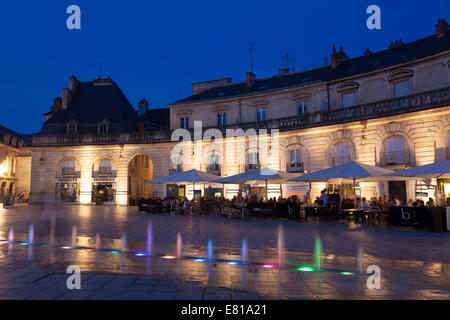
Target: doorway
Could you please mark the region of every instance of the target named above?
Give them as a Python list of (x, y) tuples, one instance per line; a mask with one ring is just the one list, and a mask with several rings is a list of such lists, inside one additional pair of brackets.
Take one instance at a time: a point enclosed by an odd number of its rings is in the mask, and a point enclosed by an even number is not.
[(402, 204), (406, 204), (407, 203), (406, 194), (406, 181), (389, 181), (388, 186), (389, 195), (389, 199), (398, 199)]
[(152, 184), (146, 183), (144, 182), (153, 179), (153, 165), (151, 159), (146, 155), (141, 154), (135, 156), (130, 162), (128, 166), (128, 199), (129, 205), (133, 206), (138, 205), (138, 199), (147, 199), (151, 198), (153, 189), (152, 188)]

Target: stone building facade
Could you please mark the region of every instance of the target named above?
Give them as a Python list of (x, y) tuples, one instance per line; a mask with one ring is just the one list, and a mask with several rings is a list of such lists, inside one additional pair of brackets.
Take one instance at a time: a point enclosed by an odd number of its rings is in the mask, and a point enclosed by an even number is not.
[(0, 126), (0, 203), (3, 203), (4, 196), (11, 195), (17, 195), (23, 193), (23, 197), (27, 199), (30, 192), (31, 164), (31, 155), (25, 143), (25, 138), (19, 134), (7, 128)]
[[(65, 201), (86, 204), (94, 203), (129, 204), (139, 195), (166, 196), (173, 186), (158, 185), (144, 186), (143, 181), (161, 177), (180, 170), (197, 169), (227, 176), (257, 167), (265, 167), (298, 173), (314, 171), (353, 160), (396, 170), (407, 167), (421, 165), (449, 158), (450, 106), (450, 34), (446, 20), (440, 20), (432, 36), (409, 43), (398, 42), (386, 50), (374, 53), (368, 50), (360, 57), (349, 59), (341, 47), (338, 51), (333, 47), (330, 64), (313, 69), (297, 72), (281, 69), (279, 75), (259, 80), (251, 73), (247, 73), (245, 82), (234, 83), (228, 78), (193, 85), (193, 95), (170, 105), (170, 130), (156, 128), (148, 129), (112, 79), (97, 79), (91, 82), (79, 82), (75, 77), (71, 78), (69, 88), (63, 90), (63, 97), (55, 100), (54, 108), (45, 115), (46, 119), (41, 132), (33, 137), (31, 172), (31, 201)], [(194, 138), (194, 121), (201, 121), (203, 138), (213, 127), (225, 136), (227, 130), (268, 129), (268, 136), (258, 136), (258, 141), (272, 141), (279, 130), (279, 148), (271, 151), (272, 158), (264, 159), (259, 157), (259, 149), (246, 144), (243, 163), (238, 163), (236, 154), (230, 159), (226, 149), (200, 156), (196, 151), (201, 144), (206, 150), (213, 140), (204, 138), (198, 142), (189, 140), (182, 165), (173, 162), (172, 151), (180, 140), (172, 138), (176, 129), (185, 128)], [(404, 201), (425, 194), (432, 197), (447, 196), (450, 192), (450, 182), (431, 180), (381, 183), (362, 183), (358, 192), (367, 197), (386, 194)], [(283, 194), (297, 193), (296, 187), (306, 191), (308, 197), (314, 198), (326, 184), (313, 183), (306, 186), (283, 186)], [(237, 194), (238, 186), (196, 186), (205, 194), (211, 189), (227, 197)], [(280, 195), (280, 186), (269, 185), (269, 197)], [(223, 138), (224, 145), (236, 145), (239, 138)], [(137, 155), (141, 164), (140, 171), (132, 168)], [(193, 197), (192, 186), (185, 186), (186, 196)]]

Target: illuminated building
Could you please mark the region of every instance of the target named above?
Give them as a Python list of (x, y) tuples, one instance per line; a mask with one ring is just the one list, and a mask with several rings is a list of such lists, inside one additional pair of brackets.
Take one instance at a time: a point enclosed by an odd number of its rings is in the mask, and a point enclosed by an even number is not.
[[(450, 34), (446, 20), (439, 20), (434, 35), (409, 43), (395, 42), (385, 50), (373, 53), (367, 50), (360, 57), (349, 58), (342, 49), (332, 48), (331, 63), (313, 69), (293, 72), (286, 67), (273, 77), (258, 79), (251, 73), (247, 73), (245, 82), (234, 83), (228, 78), (192, 84), (192, 96), (170, 104), (170, 130), (162, 126), (150, 126), (141, 119), (147, 108), (142, 100), (137, 114), (117, 85), (110, 79), (97, 79), (91, 82), (79, 82), (75, 77), (71, 77), (69, 89), (63, 89), (63, 98), (55, 100), (55, 104), (39, 134), (33, 136), (32, 155), (31, 197), (33, 201), (75, 201), (82, 204), (103, 203), (126, 205), (141, 196), (164, 196), (176, 189), (162, 185), (144, 186), (143, 181), (164, 176), (179, 170), (198, 169), (226, 176), (257, 167), (267, 167), (299, 173), (313, 171), (354, 160), (364, 163), (394, 169), (420, 165), (450, 158)], [(177, 142), (171, 141), (172, 130), (179, 128), (193, 130), (194, 120), (202, 121), (203, 129), (216, 128), (223, 132), (227, 129), (279, 129), (280, 148), (277, 158), (265, 164), (256, 152), (246, 149), (246, 165), (231, 161), (209, 164), (192, 151), (192, 160), (181, 164), (175, 164), (171, 159), (171, 151)], [(362, 183), (359, 190), (364, 197), (387, 195), (405, 201), (419, 197), (436, 197), (437, 180), (420, 183), (413, 181)], [(313, 183), (309, 185), (284, 186), (283, 195), (305, 193), (314, 198), (326, 184)], [(230, 197), (236, 194), (238, 186), (225, 186), (225, 190), (220, 191), (221, 186), (212, 185), (213, 193)], [(279, 185), (269, 185), (269, 197), (280, 196)], [(192, 197), (192, 186), (185, 186), (186, 196)], [(351, 193), (351, 186), (343, 186), (343, 194)], [(211, 154), (207, 157), (225, 157), (224, 154)], [(233, 144), (235, 140), (225, 139), (225, 144)], [(448, 188), (443, 181), (440, 189)]]

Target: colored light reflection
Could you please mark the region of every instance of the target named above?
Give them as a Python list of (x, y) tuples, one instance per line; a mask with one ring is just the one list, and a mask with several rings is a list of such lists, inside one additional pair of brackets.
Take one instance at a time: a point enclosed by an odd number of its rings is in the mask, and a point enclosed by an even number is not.
[(345, 271), (344, 272), (340, 272), (339, 274), (346, 275), (354, 275), (354, 273), (353, 272)]
[(272, 264), (265, 264), (260, 266), (263, 268), (275, 268), (276, 266)]
[(231, 265), (238, 265), (241, 263), (237, 261), (228, 261), (230, 262), (226, 262), (226, 264)]
[(296, 267), (295, 270), (305, 272), (311, 272), (315, 271), (315, 268), (307, 266), (298, 266), (300, 267)]
[(134, 254), (137, 256), (146, 256), (146, 254), (141, 252), (139, 252)]
[(43, 247), (47, 247), (47, 245), (43, 244), (44, 245), (40, 245)]
[(66, 247), (62, 247), (62, 249), (71, 249), (71, 247), (69, 246), (64, 246)]
[(110, 251), (110, 253), (115, 254), (121, 253), (119, 251), (113, 250), (114, 251)]
[(197, 259), (193, 259), (193, 261), (198, 262), (205, 262), (208, 260), (204, 258), (195, 258)]
[(20, 242), (21, 245), (27, 245), (30, 243), (28, 242)]
[(174, 259), (177, 257), (170, 255), (164, 255), (166, 256), (161, 256), (161, 258), (166, 259)]

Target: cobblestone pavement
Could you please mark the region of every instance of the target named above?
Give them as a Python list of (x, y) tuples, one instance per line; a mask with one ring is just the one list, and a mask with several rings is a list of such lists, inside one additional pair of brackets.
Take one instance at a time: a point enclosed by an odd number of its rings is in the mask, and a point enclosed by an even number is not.
[[(44, 206), (19, 206), (0, 210), (0, 239), (7, 240), (13, 229), (14, 242), (0, 242), (0, 299), (450, 299), (450, 234), (408, 229), (389, 229), (383, 226), (351, 225), (340, 223), (301, 223), (293, 221), (251, 220), (244, 221), (218, 217), (200, 217), (138, 214), (135, 207), (112, 207), (48, 205)], [(81, 268), (81, 290), (67, 290), (67, 266), (76, 264)], [(368, 289), (366, 268), (371, 265), (378, 265), (381, 271), (381, 289)], [(242, 264), (242, 238), (247, 241), (248, 255), (246, 266)], [(181, 235), (182, 250), (180, 258), (176, 258), (181, 247), (176, 245), (177, 233)], [(151, 247), (146, 240), (149, 220), (151, 223)], [(208, 239), (211, 239), (211, 255), (208, 261)], [(30, 231), (33, 235), (33, 244), (29, 245)], [(145, 255), (146, 248), (151, 248), (151, 255)]]

